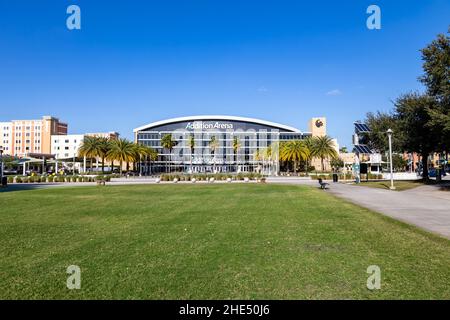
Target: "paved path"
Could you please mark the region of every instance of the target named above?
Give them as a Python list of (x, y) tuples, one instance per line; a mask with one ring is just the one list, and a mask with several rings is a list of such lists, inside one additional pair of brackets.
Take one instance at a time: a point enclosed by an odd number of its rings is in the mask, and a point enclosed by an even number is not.
[(422, 186), (412, 189), (404, 191), (394, 191), (368, 187), (356, 186), (340, 183), (332, 183), (328, 191), (337, 196), (351, 201), (355, 203), (386, 215), (440, 235), (450, 239), (450, 192), (446, 191), (441, 191), (433, 186)]

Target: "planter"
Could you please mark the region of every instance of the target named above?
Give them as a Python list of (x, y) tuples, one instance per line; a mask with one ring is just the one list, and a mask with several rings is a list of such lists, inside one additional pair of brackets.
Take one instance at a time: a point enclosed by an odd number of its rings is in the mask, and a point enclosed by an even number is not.
[(178, 179), (176, 178), (174, 178), (173, 181), (173, 183), (178, 183)]
[(160, 183), (161, 181), (160, 177), (159, 179), (158, 177), (155, 181), (156, 183)]
[(215, 179), (211, 177), (209, 180), (209, 183), (214, 183)]
[(226, 180), (229, 184), (230, 182), (231, 184), (232, 180), (231, 178), (227, 178)]
[(196, 183), (196, 179), (194, 178), (192, 178), (191, 181), (192, 183)]
[(249, 178), (248, 177), (244, 177), (244, 182), (247, 183), (249, 182)]

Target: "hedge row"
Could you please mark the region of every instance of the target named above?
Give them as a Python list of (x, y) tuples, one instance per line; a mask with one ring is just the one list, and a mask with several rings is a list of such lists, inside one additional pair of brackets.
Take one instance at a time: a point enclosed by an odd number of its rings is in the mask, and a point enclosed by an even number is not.
[(194, 177), (198, 181), (205, 181), (211, 179), (209, 178), (213, 178), (216, 180), (227, 180), (229, 177), (233, 180), (244, 180), (244, 178), (249, 178), (249, 180), (255, 180), (263, 178), (263, 174), (253, 173), (240, 173), (236, 175), (221, 173), (215, 174), (162, 174), (160, 177), (161, 181), (173, 181), (174, 179), (178, 179), (178, 181), (191, 181)]
[(111, 176), (98, 176), (94, 177), (84, 176), (27, 176), (29, 177), (17, 176), (14, 177), (10, 176), (8, 178), (8, 183), (36, 183), (67, 182), (93, 182), (101, 180), (106, 181), (110, 181)]

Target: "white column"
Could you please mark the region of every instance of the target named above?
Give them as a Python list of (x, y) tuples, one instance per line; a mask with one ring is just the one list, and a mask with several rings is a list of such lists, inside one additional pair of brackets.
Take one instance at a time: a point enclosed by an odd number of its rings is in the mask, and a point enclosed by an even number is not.
[(83, 161), (83, 172), (86, 172), (86, 156), (84, 156)]

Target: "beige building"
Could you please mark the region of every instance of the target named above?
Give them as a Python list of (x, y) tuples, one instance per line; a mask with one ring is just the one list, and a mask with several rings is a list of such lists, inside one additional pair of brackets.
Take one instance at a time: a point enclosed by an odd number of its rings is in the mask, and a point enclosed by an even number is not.
[[(309, 132), (312, 137), (319, 137), (327, 135), (327, 121), (325, 117), (314, 117), (309, 121), (308, 126)], [(317, 170), (321, 170), (322, 163), (320, 159), (314, 158), (311, 163)], [(330, 171), (332, 170), (329, 159), (324, 159), (324, 166), (323, 171)], [(339, 155), (339, 145), (336, 139), (332, 139), (336, 151)]]
[(59, 119), (49, 116), (45, 116), (41, 119), (31, 120), (14, 120), (7, 122), (0, 122), (0, 142), (5, 154), (21, 157), (25, 156), (28, 154), (51, 154), (51, 139), (52, 135), (62, 135), (67, 134), (68, 127), (67, 123), (60, 122)]

